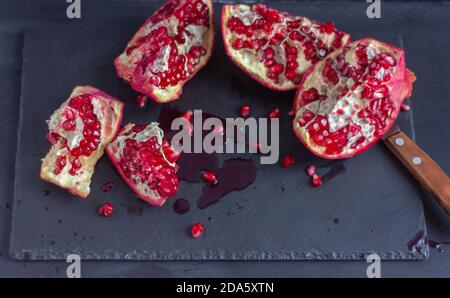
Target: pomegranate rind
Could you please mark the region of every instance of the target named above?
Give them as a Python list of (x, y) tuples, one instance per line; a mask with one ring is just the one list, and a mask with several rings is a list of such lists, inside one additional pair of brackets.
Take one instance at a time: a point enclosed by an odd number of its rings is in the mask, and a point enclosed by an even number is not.
[[(195, 74), (209, 62), (213, 49), (215, 32), (214, 25), (214, 14), (212, 0), (201, 0), (207, 5), (209, 12), (209, 26), (202, 36), (202, 45), (206, 50), (206, 54), (200, 57), (199, 63), (193, 67), (189, 76), (184, 80), (179, 81), (177, 85), (164, 88), (160, 88), (150, 83), (147, 78), (137, 71), (137, 66), (143, 57), (132, 63), (132, 57), (127, 55), (126, 50), (135, 45), (137, 41), (147, 33), (152, 32), (148, 28), (155, 29), (160, 25), (161, 21), (154, 23), (154, 17), (167, 8), (165, 7), (176, 0), (169, 0), (149, 17), (134, 35), (127, 45), (125, 49), (114, 61), (117, 75), (130, 85), (133, 89), (149, 97), (156, 102), (161, 103), (167, 103), (176, 100), (181, 96), (183, 87), (185, 83), (195, 76)], [(178, 46), (179, 51), (182, 48)]]
[[(221, 22), (222, 36), (226, 52), (234, 64), (259, 83), (266, 87), (276, 91), (287, 91), (297, 89), (299, 84), (287, 79), (282, 73), (283, 80), (277, 83), (266, 76), (267, 70), (263, 62), (258, 60), (258, 53), (252, 50), (247, 49), (241, 50), (235, 50), (232, 45), (235, 40), (235, 35), (227, 26), (228, 20), (237, 14), (232, 12), (241, 9), (249, 9), (255, 5), (238, 4), (234, 5), (224, 5), (222, 8)], [(295, 72), (301, 76), (314, 65), (311, 61), (305, 59), (303, 53), (297, 58), (297, 62), (300, 62)], [(328, 35), (317, 31), (316, 29), (317, 37), (326, 44), (330, 51), (334, 51), (332, 44), (335, 34)], [(288, 19), (301, 19), (307, 26), (320, 24), (305, 17), (296, 16), (283, 12), (278, 12)], [(305, 48), (299, 42), (289, 39), (290, 46), (303, 50)], [(342, 46), (346, 45), (350, 39), (350, 35), (344, 32), (340, 31), (343, 34), (342, 39)], [(283, 52), (282, 43), (278, 46), (271, 47)], [(267, 37), (265, 32), (261, 37)]]
[(79, 159), (82, 165), (75, 176), (68, 173), (71, 166), (69, 161), (59, 174), (54, 173), (54, 166), (58, 156), (58, 152), (62, 147), (61, 139), (52, 145), (51, 149), (43, 159), (40, 171), (40, 178), (67, 190), (71, 193), (84, 199), (90, 194), (90, 185), (95, 165), (99, 158), (103, 155), (105, 146), (111, 142), (119, 130), (123, 114), (124, 103), (114, 98), (100, 90), (90, 86), (76, 86), (72, 92), (69, 99), (64, 102), (59, 109), (54, 112), (50, 118), (49, 123), (51, 119), (57, 119), (68, 103), (70, 99), (82, 95), (90, 95), (97, 100), (105, 108), (102, 117), (98, 117), (102, 125), (101, 132), (101, 141), (96, 150), (92, 152), (90, 156), (80, 156)]
[[(163, 205), (167, 199), (160, 196), (156, 190), (152, 190), (145, 182), (140, 184), (131, 178), (127, 177), (121, 167), (120, 162), (124, 155), (123, 156), (124, 143), (126, 139), (134, 138), (135, 134), (132, 133), (132, 129), (137, 125), (130, 123), (124, 126), (117, 136), (114, 141), (109, 144), (106, 148), (106, 153), (117, 171), (121, 177), (125, 182), (139, 198), (152, 205), (159, 207)], [(158, 127), (159, 123), (153, 122), (146, 126), (145, 130), (146, 139), (150, 139), (152, 137), (156, 137), (160, 145), (163, 143), (164, 131)], [(175, 169), (177, 169), (176, 163), (169, 162), (166, 158), (163, 150), (161, 148), (161, 155), (163, 156), (166, 163)]]
[[(296, 96), (293, 105), (293, 109), (296, 115), (293, 121), (293, 128), (295, 133), (302, 143), (313, 153), (317, 156), (327, 159), (339, 159), (348, 158), (365, 151), (378, 141), (381, 137), (394, 123), (400, 111), (401, 105), (404, 100), (412, 95), (412, 85), (416, 78), (413, 72), (406, 68), (405, 55), (403, 50), (392, 45), (369, 38), (364, 38), (353, 42), (341, 49), (330, 54), (327, 58), (333, 59), (345, 51), (345, 49), (354, 49), (358, 44), (365, 45), (369, 45), (376, 49), (377, 53), (386, 52), (395, 57), (396, 61), (395, 69), (392, 74), (392, 78), (384, 83), (388, 87), (390, 103), (393, 105), (393, 110), (387, 118), (383, 129), (372, 135), (368, 140), (352, 149), (346, 147), (342, 152), (330, 154), (326, 152), (326, 147), (316, 144), (307, 130), (308, 125), (300, 125), (299, 120), (308, 103), (304, 102), (301, 95), (307, 90), (312, 87), (319, 89), (325, 84), (322, 74), (326, 59), (318, 63), (305, 74), (297, 90)], [(357, 97), (362, 103), (360, 110), (355, 111), (355, 116), (361, 110), (369, 105), (370, 100), (361, 98), (361, 92)], [(314, 113), (314, 118), (307, 123), (311, 123), (318, 115), (325, 116), (328, 114)], [(353, 123), (353, 117), (350, 123)], [(331, 96), (338, 102), (335, 97)]]

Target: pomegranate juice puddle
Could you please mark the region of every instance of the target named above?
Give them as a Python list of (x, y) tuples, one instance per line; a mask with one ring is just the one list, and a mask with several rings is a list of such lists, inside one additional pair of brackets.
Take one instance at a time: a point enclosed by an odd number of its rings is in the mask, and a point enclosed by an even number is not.
[[(214, 173), (219, 183), (212, 185), (205, 185), (202, 190), (202, 194), (197, 201), (197, 208), (204, 209), (213, 204), (218, 202), (230, 192), (243, 190), (253, 183), (256, 179), (256, 167), (255, 162), (251, 159), (232, 158), (224, 161), (223, 168), (219, 168), (218, 153), (209, 154), (205, 153), (182, 153), (178, 161), (179, 169), (177, 174), (180, 179), (189, 183), (196, 183), (201, 181), (201, 174), (203, 170), (208, 170)], [(161, 111), (158, 121), (161, 128), (165, 131), (165, 135), (169, 140), (175, 132), (170, 130), (172, 120), (180, 116), (184, 113), (174, 107), (164, 106)], [(176, 213), (181, 214), (179, 208), (182, 203), (177, 200), (174, 204), (173, 208)], [(220, 118), (214, 115), (203, 113), (203, 120), (213, 117)]]

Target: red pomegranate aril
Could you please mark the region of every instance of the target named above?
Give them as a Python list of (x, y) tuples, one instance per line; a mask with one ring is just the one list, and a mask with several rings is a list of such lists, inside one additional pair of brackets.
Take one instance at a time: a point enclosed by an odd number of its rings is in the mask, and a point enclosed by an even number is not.
[(169, 162), (174, 163), (178, 160), (180, 156), (180, 152), (175, 151), (172, 147), (169, 147), (164, 149), (164, 153), (166, 158)]
[(109, 217), (113, 214), (114, 208), (113, 204), (109, 203), (110, 202), (105, 202), (98, 210), (98, 215), (102, 217)]
[(288, 154), (284, 157), (282, 161), (282, 165), (284, 168), (288, 168), (292, 166), (294, 164), (295, 158), (293, 154), (291, 153)]
[(192, 226), (191, 231), (191, 233), (193, 238), (198, 238), (202, 235), (205, 230), (204, 225), (200, 223), (196, 223)]
[(182, 114), (182, 117), (189, 121), (191, 121), (191, 120), (193, 116), (193, 112), (190, 110), (187, 111)]
[(57, 133), (53, 132), (49, 132), (47, 135), (47, 139), (52, 145), (56, 143), (57, 143), (57, 142), (60, 138), (60, 137)]
[(248, 105), (245, 104), (240, 107), (239, 115), (244, 118), (247, 118), (250, 114), (251, 109), (249, 105)]
[(316, 167), (313, 165), (311, 165), (306, 168), (306, 172), (309, 176), (313, 176), (316, 172)]
[(268, 115), (268, 118), (272, 118), (271, 119), (275, 118), (279, 118), (280, 116), (280, 110), (277, 108), (273, 109)]
[(63, 170), (66, 165), (66, 156), (59, 156), (56, 160), (55, 164), (54, 173), (54, 174), (58, 175)]
[(401, 108), (402, 111), (409, 111), (410, 110), (410, 106), (404, 103), (402, 103)]
[(76, 124), (75, 120), (67, 120), (62, 123), (62, 125), (63, 129), (67, 131), (71, 131), (75, 130), (76, 126)]
[(138, 106), (142, 108), (143, 106), (144, 108), (147, 102), (147, 98), (148, 100), (147, 96), (143, 95), (138, 95), (137, 98), (137, 102)]
[(214, 185), (218, 183), (218, 181), (216, 175), (212, 172), (208, 170), (204, 170), (202, 174), (202, 179), (207, 183), (211, 185)]
[(318, 174), (313, 174), (311, 178), (311, 182), (312, 186), (316, 187), (320, 187), (322, 184), (322, 180), (321, 176), (317, 175)]

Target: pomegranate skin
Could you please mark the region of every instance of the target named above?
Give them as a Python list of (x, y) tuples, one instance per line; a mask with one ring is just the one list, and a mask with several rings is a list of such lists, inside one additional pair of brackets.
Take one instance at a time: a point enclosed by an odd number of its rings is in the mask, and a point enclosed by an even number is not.
[[(379, 140), (384, 133), (392, 126), (398, 116), (403, 100), (411, 96), (412, 92), (412, 85), (416, 78), (413, 72), (406, 68), (405, 55), (403, 50), (389, 44), (370, 38), (363, 38), (347, 45), (341, 49), (330, 54), (327, 59), (334, 59), (343, 53), (347, 56), (353, 56), (345, 53), (350, 53), (360, 45), (375, 48), (375, 56), (384, 53), (395, 58), (395, 65), (391, 66), (391, 74), (386, 69), (386, 73), (390, 74), (390, 79), (385, 81), (379, 79), (380, 82), (378, 86), (373, 88), (377, 91), (386, 86), (389, 94), (378, 99), (388, 103), (391, 109), (390, 113), (385, 114), (385, 120), (380, 127), (372, 128), (372, 133), (365, 136), (364, 141), (353, 148), (345, 148), (340, 152), (326, 153), (326, 146), (321, 146), (316, 143), (305, 127), (309, 127), (309, 125), (302, 126), (301, 121), (305, 112), (306, 108), (311, 102), (305, 101), (302, 95), (313, 87), (317, 89), (323, 88), (323, 85), (327, 86), (326, 79), (322, 77), (326, 61), (321, 61), (305, 73), (297, 91), (293, 106), (296, 115), (293, 121), (293, 128), (295, 133), (302, 143), (313, 153), (321, 158), (330, 159), (339, 159), (348, 158), (363, 152), (368, 149)], [(365, 97), (364, 92), (360, 92), (356, 97), (360, 103), (358, 109), (355, 109), (355, 114), (359, 117), (358, 121), (368, 121), (371, 115), (367, 118), (359, 116), (358, 112), (368, 107), (371, 103), (376, 106), (375, 102), (377, 99), (369, 99)], [(328, 113), (316, 113), (308, 123), (312, 123), (320, 117), (329, 117), (325, 120), (330, 120)], [(342, 73), (338, 71), (340, 80), (333, 88), (338, 90), (347, 84), (341, 84)], [(379, 109), (373, 109), (373, 114), (383, 114), (381, 103)], [(367, 86), (368, 82), (364, 80), (364, 75), (360, 81), (362, 86)], [(350, 59), (345, 61), (351, 64), (358, 60), (355, 55), (355, 60)], [(341, 98), (334, 97), (335, 102), (339, 102)], [(348, 125), (354, 124), (354, 119), (352, 118)], [(359, 90), (357, 85), (354, 90)], [(330, 99), (326, 97), (325, 101)], [(314, 81), (320, 83), (312, 83)]]
[[(200, 47), (204, 48), (205, 54), (200, 57), (198, 63), (191, 67), (186, 61), (185, 67), (189, 69), (189, 73), (183, 78), (177, 80), (177, 84), (168, 86), (162, 88), (151, 82), (152, 77), (157, 77), (154, 73), (150, 76), (143, 74), (150, 64), (144, 68), (140, 66), (147, 54), (155, 52), (146, 50), (152, 42), (144, 41), (141, 45), (137, 44), (141, 38), (144, 38), (160, 26), (168, 29), (168, 31), (174, 31), (178, 30), (168, 20), (176, 17), (172, 7), (179, 7), (189, 2), (186, 0), (169, 0), (151, 15), (137, 31), (127, 45), (124, 51), (115, 59), (114, 63), (117, 75), (130, 85), (133, 89), (147, 96), (156, 102), (161, 103), (167, 103), (178, 99), (181, 95), (184, 84), (193, 77), (202, 68), (209, 62), (213, 49), (215, 31), (214, 28), (214, 14), (211, 0), (200, 0), (208, 9), (208, 23), (207, 30), (203, 33)], [(172, 39), (171, 44), (178, 44), (180, 49), (185, 45), (189, 48), (193, 44), (184, 43), (179, 43), (174, 36), (167, 33)], [(182, 31), (186, 34), (186, 27)], [(129, 54), (131, 48), (133, 54)], [(188, 52), (182, 52), (183, 56)], [(167, 60), (163, 63), (170, 63)], [(166, 55), (164, 59), (169, 59)], [(158, 52), (156, 55), (162, 54)], [(162, 19), (161, 15), (165, 16)], [(158, 50), (162, 47), (157, 47)], [(171, 59), (173, 54), (170, 54)], [(138, 53), (137, 55), (133, 51)]]
[[(308, 19), (304, 17), (296, 16), (269, 8), (262, 4), (256, 4), (248, 5), (244, 4), (226, 5), (222, 7), (221, 23), (222, 31), (222, 37), (226, 52), (232, 62), (248, 75), (261, 84), (266, 87), (276, 91), (287, 91), (297, 89), (300, 80), (291, 81), (284, 77), (284, 82), (274, 82), (268, 78), (263, 68), (264, 62), (255, 60), (263, 54), (261, 53), (256, 54), (252, 53), (245, 56), (250, 57), (255, 61), (245, 62), (239, 56), (239, 52), (233, 49), (232, 42), (234, 39), (234, 34), (227, 28), (228, 22), (233, 16), (232, 10), (241, 9), (253, 9), (256, 7), (263, 7), (267, 9), (275, 11), (284, 18), (284, 31), (287, 27), (287, 22), (300, 19), (304, 24), (310, 28), (314, 26), (316, 30), (316, 36), (322, 43), (326, 44), (330, 37), (325, 35), (333, 33), (318, 32), (320, 27), (326, 23), (319, 24), (317, 21)], [(304, 60), (295, 70), (297, 77), (301, 78), (306, 71), (317, 62)], [(344, 32), (335, 29), (333, 24), (334, 31), (340, 33), (341, 43), (338, 48), (348, 43), (350, 35)], [(304, 45), (293, 41), (289, 39), (291, 47), (301, 50), (305, 50)], [(335, 50), (334, 46), (328, 41), (327, 54)], [(281, 45), (269, 45), (274, 49), (284, 51)], [(305, 53), (297, 53), (297, 59)], [(280, 58), (276, 54), (274, 58)], [(284, 68), (288, 65), (283, 64)], [(272, 35), (274, 32), (270, 32)]]
[[(111, 142), (118, 132), (122, 118), (124, 105), (121, 101), (110, 96), (102, 91), (90, 86), (76, 86), (72, 92), (68, 100), (63, 103), (60, 108), (55, 111), (50, 118), (49, 123), (49, 128), (53, 137), (50, 139), (52, 146), (49, 152), (42, 160), (40, 175), (41, 179), (67, 190), (71, 193), (84, 199), (87, 198), (90, 192), (90, 185), (95, 165), (99, 158), (103, 155), (105, 146)], [(88, 155), (77, 155), (79, 168), (74, 173), (70, 174), (70, 168), (75, 162), (71, 166), (70, 159), (76, 157), (68, 153), (64, 155), (58, 155), (58, 152), (64, 152), (67, 147), (67, 136), (59, 135), (64, 133), (64, 125), (62, 119), (69, 111), (78, 122), (81, 116), (76, 112), (75, 114), (72, 109), (68, 107), (71, 100), (83, 96), (87, 96), (91, 101), (96, 100), (97, 104), (96, 112), (94, 112), (101, 124), (101, 133), (99, 137), (100, 142), (97, 148)], [(64, 156), (64, 160), (66, 161), (60, 171), (55, 172), (55, 161), (59, 157)], [(65, 131), (71, 134), (77, 132), (73, 130)], [(54, 139), (55, 135), (59, 139)], [(76, 151), (73, 149), (68, 152)]]

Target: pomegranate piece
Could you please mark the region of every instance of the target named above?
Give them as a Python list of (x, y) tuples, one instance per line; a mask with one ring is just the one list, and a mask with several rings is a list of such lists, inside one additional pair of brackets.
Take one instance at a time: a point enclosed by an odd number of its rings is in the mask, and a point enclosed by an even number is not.
[(196, 223), (192, 226), (191, 233), (193, 238), (198, 238), (202, 235), (205, 230), (204, 225), (200, 223)]
[(295, 158), (293, 154), (291, 153), (288, 154), (284, 157), (282, 161), (282, 165), (284, 168), (288, 168), (294, 164)]
[(218, 181), (214, 173), (208, 170), (204, 170), (202, 174), (202, 177), (205, 182), (211, 185), (214, 185), (218, 183)]
[(98, 215), (104, 217), (110, 217), (112, 214), (114, 210), (114, 206), (110, 203), (109, 202), (105, 202), (98, 210)]
[(364, 151), (372, 145), (391, 127), (398, 115), (403, 100), (411, 95), (415, 75), (406, 68), (404, 52), (400, 49), (388, 44), (369, 38), (365, 38), (354, 42), (332, 53), (324, 60), (316, 64), (303, 79), (297, 92), (293, 107), (295, 114), (293, 125), (295, 133), (308, 149), (318, 156), (329, 159), (347, 158)]
[(133, 89), (148, 96), (157, 102), (165, 103), (178, 99), (181, 94), (183, 85), (190, 79), (207, 63), (211, 55), (213, 44), (214, 35), (213, 12), (211, 0), (169, 0), (149, 17), (129, 42), (124, 51), (115, 61), (115, 65), (118, 76), (130, 84)]
[(240, 109), (239, 113), (241, 117), (246, 118), (250, 115), (250, 113), (251, 109), (249, 105), (248, 105), (245, 104), (241, 106)]
[(321, 176), (317, 175), (318, 174), (313, 174), (311, 178), (311, 182), (312, 186), (316, 187), (320, 187), (322, 184), (322, 180)]
[(303, 74), (314, 64), (322, 60), (330, 53), (348, 43), (349, 37), (347, 33), (337, 30), (332, 22), (322, 23), (299, 16), (295, 16), (288, 13), (269, 8), (262, 4), (247, 5), (243, 4), (223, 5), (221, 23), (223, 35), (223, 40), (228, 55), (235, 64), (260, 83), (271, 89), (284, 91), (296, 89), (300, 82)]
[(147, 125), (143, 125), (127, 124), (120, 132), (114, 141), (109, 144), (106, 148), (106, 152), (119, 174), (134, 192), (140, 198), (150, 204), (157, 206), (163, 205), (166, 200), (176, 194), (179, 186), (179, 181), (177, 175), (178, 166), (176, 162), (179, 157), (179, 155), (164, 138), (164, 132), (158, 127), (158, 123), (153, 122)]
[(104, 147), (112, 141), (119, 129), (122, 117), (124, 104), (118, 100), (95, 88), (88, 86), (78, 86), (73, 91), (69, 99), (62, 104), (60, 108), (53, 113), (48, 121), (49, 133), (46, 135), (52, 146), (49, 152), (42, 161), (40, 176), (44, 180), (66, 189), (73, 194), (86, 198), (90, 191), (90, 184), (96, 162), (103, 155)]

